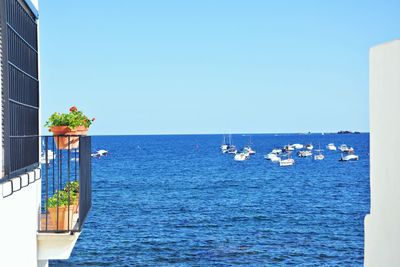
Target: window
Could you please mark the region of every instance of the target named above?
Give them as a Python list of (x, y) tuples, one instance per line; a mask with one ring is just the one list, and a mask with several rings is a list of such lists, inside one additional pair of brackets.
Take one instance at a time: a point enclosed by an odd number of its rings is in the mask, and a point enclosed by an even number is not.
[(0, 6), (1, 34), (1, 44), (2, 116), (2, 147), (3, 165), (2, 178), (9, 177), (18, 173), (28, 171), (37, 166), (39, 161), (39, 97), (37, 31), (37, 25), (35, 16), (23, 0), (6, 0), (1, 2)]

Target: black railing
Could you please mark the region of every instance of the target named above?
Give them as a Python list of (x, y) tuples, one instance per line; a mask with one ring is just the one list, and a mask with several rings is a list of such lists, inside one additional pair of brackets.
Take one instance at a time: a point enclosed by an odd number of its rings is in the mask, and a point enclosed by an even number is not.
[(66, 135), (64, 136), (46, 136), (42, 138), (42, 155), (41, 159), (42, 169), (42, 197), (40, 219), (39, 232), (79, 232), (88, 214), (91, 207), (91, 137), (89, 136), (82, 136)]

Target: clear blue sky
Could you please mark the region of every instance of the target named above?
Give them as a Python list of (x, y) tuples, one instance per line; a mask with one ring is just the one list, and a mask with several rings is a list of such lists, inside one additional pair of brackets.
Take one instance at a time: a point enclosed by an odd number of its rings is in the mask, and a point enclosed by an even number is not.
[(40, 1), (41, 85), (42, 122), (54, 111), (66, 111), (72, 104), (97, 119), (91, 130), (90, 134), (133, 134), (257, 132), (326, 132), (344, 129), (368, 131), (368, 53), (371, 46), (400, 37), (400, 1), (307, 1), (217, 1), (213, 0), (191, 1), (133, 1), (129, 0), (107, 1), (56, 0), (58, 1)]

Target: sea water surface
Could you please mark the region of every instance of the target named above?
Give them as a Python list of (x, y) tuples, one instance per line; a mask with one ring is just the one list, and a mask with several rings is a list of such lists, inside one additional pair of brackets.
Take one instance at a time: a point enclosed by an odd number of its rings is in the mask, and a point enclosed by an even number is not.
[[(92, 142), (93, 149), (108, 149), (108, 156), (93, 160), (93, 204), (92, 209), (70, 259), (65, 261), (51, 261), (52, 266), (302, 266), (362, 266), (364, 237), (363, 218), (369, 211), (369, 134), (309, 134), (267, 134), (263, 135), (251, 135), (251, 141), (257, 153), (245, 162), (234, 162), (233, 155), (221, 154), (219, 147), (222, 141), (222, 135), (138, 136), (94, 136)], [(295, 166), (281, 167), (264, 159), (264, 155), (276, 146), (281, 146), (291, 143), (312, 143), (316, 149), (320, 144), (323, 149), (331, 141), (337, 145), (344, 143), (355, 148), (360, 160), (356, 162), (339, 162), (340, 153), (324, 150), (325, 160), (321, 161), (293, 156), (296, 162)], [(233, 135), (233, 141), (240, 149), (250, 141), (249, 135)]]

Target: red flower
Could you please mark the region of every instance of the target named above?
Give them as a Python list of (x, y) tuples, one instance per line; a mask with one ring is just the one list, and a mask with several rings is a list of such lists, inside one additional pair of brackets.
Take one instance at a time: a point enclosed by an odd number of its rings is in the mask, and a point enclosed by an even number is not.
[(77, 111), (78, 110), (76, 106), (72, 106), (69, 110), (71, 112)]
[(95, 121), (96, 119), (97, 118), (92, 118), (92, 121)]

